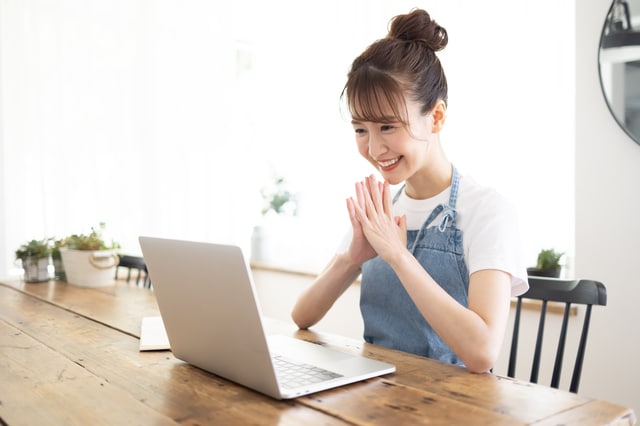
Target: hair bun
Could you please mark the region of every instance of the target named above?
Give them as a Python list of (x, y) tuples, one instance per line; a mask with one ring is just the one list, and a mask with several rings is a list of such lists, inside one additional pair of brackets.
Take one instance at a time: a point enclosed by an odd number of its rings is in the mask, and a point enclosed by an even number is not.
[(409, 14), (399, 15), (392, 19), (387, 37), (394, 38), (406, 41), (416, 41), (423, 42), (434, 51), (439, 51), (445, 48), (448, 42), (448, 37), (446, 29), (440, 26), (436, 21), (431, 19), (430, 15), (425, 11), (421, 9), (414, 9)]

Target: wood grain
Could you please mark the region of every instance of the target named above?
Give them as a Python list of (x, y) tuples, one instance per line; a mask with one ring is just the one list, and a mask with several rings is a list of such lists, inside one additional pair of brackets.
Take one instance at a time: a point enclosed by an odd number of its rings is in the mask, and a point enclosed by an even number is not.
[[(235, 384), (175, 359), (169, 351), (138, 352), (138, 339), (40, 300), (0, 287), (0, 298), (3, 302), (1, 313), (3, 322), (0, 359), (4, 365), (0, 393), (0, 416), (7, 424), (96, 424), (91, 419), (102, 419), (103, 424), (143, 424), (171, 422), (186, 424), (256, 424), (257, 419), (265, 424), (298, 424), (311, 415), (323, 424), (345, 424), (320, 412), (310, 412), (298, 403), (277, 401)], [(42, 421), (43, 413), (49, 413), (47, 421)], [(9, 326), (18, 323), (21, 329)]]
[(0, 419), (8, 424), (200, 424), (356, 425), (453, 424), (634, 424), (636, 420), (632, 410), (605, 401), (595, 400), (564, 391), (489, 374), (473, 374), (460, 367), (330, 334), (296, 329), (291, 323), (265, 319), (265, 327), (269, 332), (289, 335), (343, 351), (358, 354), (396, 364), (397, 373), (288, 401), (278, 401), (177, 360), (170, 351), (139, 352), (139, 329), (142, 316), (159, 314), (153, 291), (123, 284), (97, 289), (80, 288), (61, 283), (29, 284), (10, 282), (0, 286)]

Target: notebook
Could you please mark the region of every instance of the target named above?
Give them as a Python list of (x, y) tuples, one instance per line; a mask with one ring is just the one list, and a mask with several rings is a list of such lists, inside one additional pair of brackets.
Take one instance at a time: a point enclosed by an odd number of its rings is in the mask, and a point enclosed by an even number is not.
[(150, 317), (143, 317), (141, 323), (139, 350), (142, 351), (147, 351), (166, 350), (170, 349), (170, 345), (162, 319), (160, 316), (152, 316)]
[[(394, 372), (394, 365), (367, 358), (363, 356), (345, 353), (287, 336), (265, 334), (260, 307), (250, 269), (240, 247), (233, 245), (188, 241), (141, 236), (139, 240), (154, 290), (171, 349), (175, 357), (202, 369), (277, 399), (288, 399)], [(298, 373), (298, 380), (286, 379), (275, 371), (281, 363), (295, 370), (311, 368), (311, 372)], [(309, 382), (302, 382), (301, 375)]]

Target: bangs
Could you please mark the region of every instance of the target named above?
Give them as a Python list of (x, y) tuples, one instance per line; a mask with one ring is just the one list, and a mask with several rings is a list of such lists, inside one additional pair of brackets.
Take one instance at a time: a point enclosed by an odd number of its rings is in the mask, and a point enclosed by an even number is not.
[(383, 123), (399, 122), (406, 126), (408, 125), (408, 114), (402, 88), (396, 80), (381, 72), (377, 72), (369, 67), (362, 67), (358, 72), (351, 75), (346, 87), (347, 105), (353, 120), (370, 122)]

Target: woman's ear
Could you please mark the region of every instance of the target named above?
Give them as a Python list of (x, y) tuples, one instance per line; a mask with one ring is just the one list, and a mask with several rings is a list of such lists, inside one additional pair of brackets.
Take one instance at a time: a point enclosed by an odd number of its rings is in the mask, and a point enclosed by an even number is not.
[(442, 100), (438, 100), (436, 104), (432, 110), (433, 124), (432, 132), (437, 133), (441, 131), (445, 123), (446, 119), (446, 103)]

